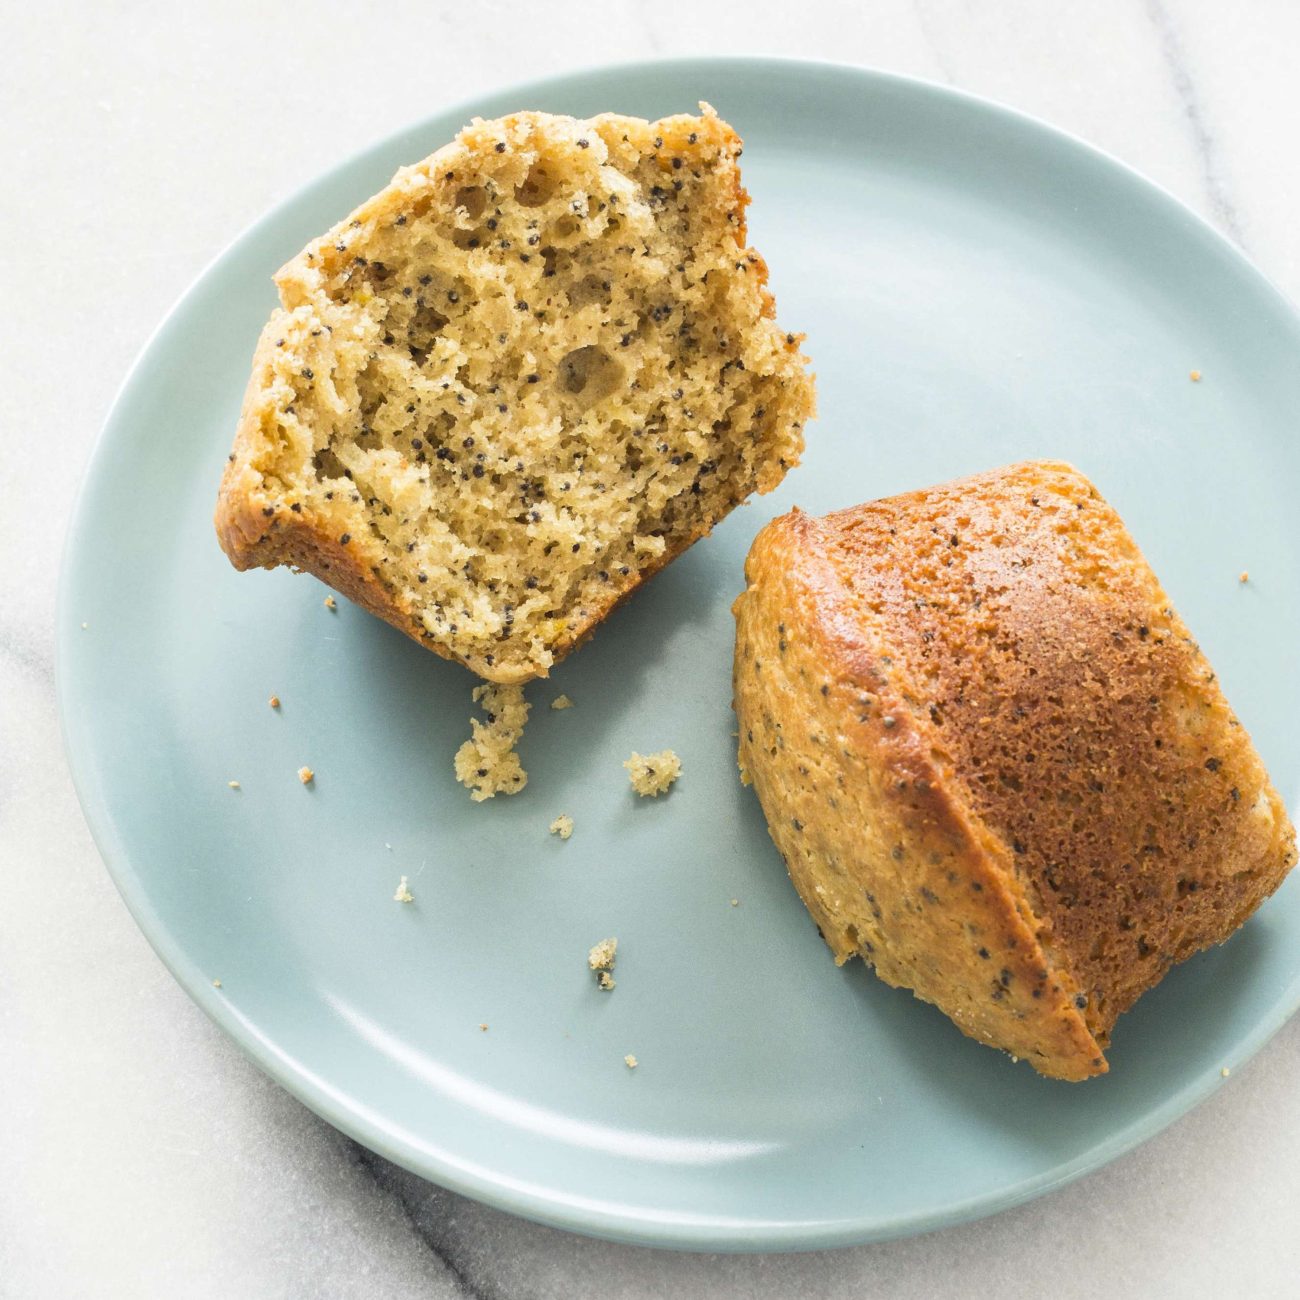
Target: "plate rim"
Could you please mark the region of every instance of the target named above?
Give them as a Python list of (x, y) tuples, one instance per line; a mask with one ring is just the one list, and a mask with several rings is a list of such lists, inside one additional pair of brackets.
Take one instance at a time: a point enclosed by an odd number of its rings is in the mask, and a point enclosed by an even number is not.
[[(180, 316), (222, 264), (321, 184), (433, 122), (456, 116), (467, 122), (486, 101), (510, 92), (521, 98), (562, 93), (576, 84), (613, 73), (638, 77), (726, 68), (760, 77), (815, 72), (982, 111), (1008, 129), (1023, 131), (1096, 164), (1111, 168), (1190, 229), (1289, 318), (1300, 337), (1300, 310), (1235, 243), (1170, 191), (1106, 150), (1039, 117), (977, 93), (870, 65), (825, 59), (740, 54), (621, 60), (586, 64), (523, 82), (489, 86), (476, 96), (439, 106), (340, 158), (273, 203), (209, 259), (148, 335), (129, 367), (93, 441), (71, 506), (60, 559), (55, 612), (55, 689), (63, 749), (77, 798), (93, 841), (126, 908), (154, 951), (189, 997), (258, 1069), (340, 1132), (422, 1178), (484, 1204), (549, 1226), (627, 1244), (697, 1251), (759, 1252), (822, 1249), (884, 1241), (953, 1226), (1008, 1210), (1093, 1172), (1158, 1134), (1223, 1086), (1226, 1077), (1216, 1067), (1193, 1076), (1156, 1106), (1068, 1161), (994, 1191), (924, 1212), (820, 1219), (739, 1222), (721, 1215), (683, 1219), (546, 1194), (496, 1170), (488, 1170), (409, 1138), (356, 1098), (347, 1098), (276, 1044), (220, 996), (157, 914), (118, 829), (113, 809), (92, 782), (93, 749), (85, 726), (72, 720), (69, 657), (76, 625), (72, 617), (91, 492), (148, 361)], [(1231, 1069), (1251, 1059), (1300, 1008), (1300, 966), (1292, 979), (1239, 1043)]]

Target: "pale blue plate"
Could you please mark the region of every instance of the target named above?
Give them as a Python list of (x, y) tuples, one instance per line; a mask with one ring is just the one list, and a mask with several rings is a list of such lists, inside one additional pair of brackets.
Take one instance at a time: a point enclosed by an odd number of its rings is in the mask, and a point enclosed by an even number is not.
[[(940, 1015), (854, 966), (838, 971), (788, 883), (753, 797), (736, 779), (729, 682), (733, 599), (754, 531), (795, 502), (816, 513), (1025, 457), (1068, 458), (1092, 475), (1128, 521), (1216, 666), (1285, 794), (1297, 792), (1300, 719), (1300, 546), (1300, 326), (1289, 307), (1230, 245), (1172, 199), (1111, 159), (1037, 122), (963, 95), (875, 72), (787, 62), (710, 60), (617, 67), (514, 89), (441, 113), (343, 165), (261, 220), (210, 267), (161, 327), (128, 379), (95, 452), (70, 535), (59, 611), (60, 693), (70, 759), (88, 820), (124, 898), (155, 948), (198, 1004), (274, 1078), (343, 1131), (445, 1186), (551, 1224), (624, 1240), (698, 1248), (787, 1249), (859, 1242), (951, 1224), (1025, 1200), (1116, 1157), (1200, 1101), (1273, 1033), (1300, 1002), (1300, 886), (1285, 887), (1230, 943), (1179, 968), (1118, 1025), (1108, 1078), (1070, 1087), (966, 1040)], [(274, 300), (270, 273), (305, 242), (470, 118), (522, 108), (652, 115), (691, 109), (705, 98), (744, 134), (754, 243), (769, 260), (783, 325), (807, 332), (822, 402), (804, 463), (779, 492), (740, 511), (639, 595), (532, 695), (524, 794), (476, 806), (452, 778), (452, 754), (468, 730), (471, 678), (344, 602), (330, 614), (320, 584), (285, 572), (236, 575), (217, 548), (209, 520), (257, 333)], [(620, 765), (631, 750), (676, 747), (686, 772), (667, 800), (636, 802)], [(584, 963), (589, 945), (611, 934), (620, 939), (616, 992), (597, 993)], [(546, 833), (562, 811), (577, 823), (567, 844)], [(414, 906), (391, 900), (400, 874), (411, 877)], [(565, 713), (545, 707), (562, 690), (577, 702)]]

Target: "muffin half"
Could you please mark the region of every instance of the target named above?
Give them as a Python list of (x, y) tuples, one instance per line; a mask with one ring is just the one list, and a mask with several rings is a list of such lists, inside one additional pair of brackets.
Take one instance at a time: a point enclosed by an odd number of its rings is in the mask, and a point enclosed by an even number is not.
[(797, 337), (776, 326), (764, 261), (747, 246), (738, 136), (705, 105), (701, 114), (650, 121), (609, 115), (586, 121), (531, 112), (470, 125), (455, 141), (411, 168), (283, 268), (276, 277), (282, 302), (263, 332), (215, 516), (220, 543), (237, 568), (291, 566), (308, 571), (441, 654), (498, 683), (518, 683), (546, 673), (622, 599), (756, 491), (770, 491), (798, 459), (815, 398)]
[(1075, 1081), (1106, 1071), (1104, 1051), (1116, 1018), (1178, 962), (1232, 934), (1279, 885), (1295, 860), (1295, 833), (1283, 803), (1206, 661), (1119, 518), (1087, 479), (1066, 464), (1026, 463), (814, 519), (795, 510), (766, 526), (746, 561), (747, 589), (738, 599), (734, 684), (742, 772), (752, 782), (789, 873), (839, 964), (858, 954), (885, 980), (939, 1006), (967, 1035), (1027, 1059), (1044, 1075)]

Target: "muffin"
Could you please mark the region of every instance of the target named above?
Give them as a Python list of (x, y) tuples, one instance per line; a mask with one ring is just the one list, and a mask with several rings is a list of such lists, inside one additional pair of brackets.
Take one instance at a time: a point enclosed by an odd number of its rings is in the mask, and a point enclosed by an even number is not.
[(1115, 1020), (1176, 963), (1229, 937), (1279, 885), (1295, 859), (1295, 835), (1287, 811), (1207, 662), (1119, 518), (1084, 475), (1065, 464), (1032, 461), (814, 519), (795, 510), (769, 524), (755, 540), (746, 564), (747, 590), (738, 598), (734, 685), (742, 775), (752, 782), (789, 874), (839, 964), (860, 955), (882, 979), (938, 1006), (968, 1036), (1026, 1059), (1044, 1076), (1076, 1081), (1107, 1071), (1105, 1052)]
[(545, 674), (619, 602), (753, 493), (772, 490), (799, 458), (815, 397), (797, 336), (777, 326), (764, 261), (747, 245), (738, 135), (706, 105), (700, 114), (648, 121), (606, 114), (588, 121), (531, 112), (471, 124), (453, 142), (410, 168), (286, 265), (276, 276), (281, 302), (262, 334), (215, 515), (219, 541), (237, 569), (289, 565), (312, 573), (431, 649), (494, 682), (513, 685)]

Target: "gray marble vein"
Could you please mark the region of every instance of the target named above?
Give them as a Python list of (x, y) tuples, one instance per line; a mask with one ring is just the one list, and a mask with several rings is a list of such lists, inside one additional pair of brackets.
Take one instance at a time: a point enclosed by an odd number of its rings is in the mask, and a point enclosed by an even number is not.
[(398, 1202), (413, 1231), (448, 1271), (468, 1300), (499, 1300), (502, 1293), (485, 1278), (476, 1281), (473, 1276), (475, 1270), (463, 1260), (454, 1240), (448, 1237), (446, 1215), (429, 1212), (430, 1193), (449, 1199), (452, 1194), (433, 1187), (351, 1139), (343, 1138), (352, 1159), (371, 1176), (380, 1192)]
[(1160, 49), (1186, 121), (1201, 169), (1206, 201), (1213, 219), (1239, 246), (1246, 246), (1239, 216), (1228, 190), (1216, 141), (1207, 123), (1206, 115), (1191, 74), (1176, 19), (1164, 0), (1146, 0), (1146, 9), (1159, 41)]
[(952, 86), (960, 83), (948, 52), (947, 42), (942, 37), (948, 29), (941, 14), (936, 14), (929, 0), (912, 0), (917, 24), (926, 46), (933, 59), (939, 78), (945, 83)]
[(48, 686), (52, 686), (54, 678), (54, 664), (52, 647), (47, 638), (32, 638), (27, 629), (0, 623), (0, 665), (12, 665), (26, 675), (37, 679)]

